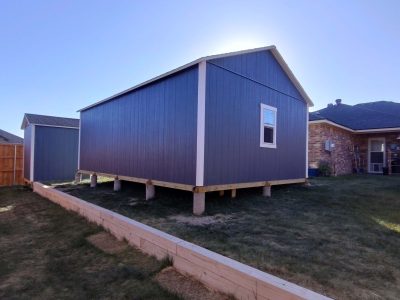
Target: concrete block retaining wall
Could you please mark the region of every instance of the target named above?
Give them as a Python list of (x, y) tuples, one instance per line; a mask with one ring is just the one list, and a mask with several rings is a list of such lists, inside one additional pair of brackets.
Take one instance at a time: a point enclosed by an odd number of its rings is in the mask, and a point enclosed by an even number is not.
[(160, 259), (170, 256), (173, 260), (174, 267), (181, 272), (192, 276), (212, 289), (232, 295), (239, 299), (254, 299), (262, 300), (271, 299), (275, 300), (302, 299), (331, 299), (281, 279), (231, 259), (148, 226), (116, 213), (57, 190), (49, 186), (44, 185), (38, 182), (33, 182), (33, 191), (70, 211), (76, 212), (90, 221), (103, 227), (120, 240), (124, 239), (131, 245), (148, 254), (153, 255)]

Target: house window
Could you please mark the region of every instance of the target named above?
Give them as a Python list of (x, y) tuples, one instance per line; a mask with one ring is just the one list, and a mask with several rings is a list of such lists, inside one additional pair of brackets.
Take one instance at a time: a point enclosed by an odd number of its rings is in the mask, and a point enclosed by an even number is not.
[(260, 140), (260, 147), (272, 148), (276, 148), (276, 130), (277, 108), (262, 104), (261, 103), (261, 107)]

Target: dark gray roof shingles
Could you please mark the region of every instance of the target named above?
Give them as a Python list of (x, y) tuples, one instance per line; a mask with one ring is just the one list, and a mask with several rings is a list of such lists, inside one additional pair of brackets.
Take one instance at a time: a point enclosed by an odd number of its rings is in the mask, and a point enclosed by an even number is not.
[[(26, 113), (24, 119), (25, 120), (30, 124), (41, 125), (53, 126), (70, 127), (79, 128), (79, 119), (69, 118), (50, 116), (43, 115), (31, 114)], [(24, 126), (24, 122), (22, 126), (23, 128)]]
[(375, 102), (358, 104), (353, 106), (344, 104), (332, 105), (318, 111), (309, 114), (309, 120), (312, 121), (325, 119), (354, 130), (376, 129), (389, 128), (395, 128), (400, 127), (400, 103), (384, 101)]
[(23, 138), (20, 137), (5, 131), (0, 129), (0, 144), (23, 144)]

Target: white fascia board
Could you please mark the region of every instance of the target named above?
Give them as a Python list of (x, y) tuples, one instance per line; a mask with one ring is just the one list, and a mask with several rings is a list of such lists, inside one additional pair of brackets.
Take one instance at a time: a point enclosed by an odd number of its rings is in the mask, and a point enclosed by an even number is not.
[(291, 81), (295, 86), (301, 95), (307, 103), (309, 107), (313, 107), (314, 105), (312, 101), (299, 82), (281, 55), (275, 46), (273, 46), (270, 50), (280, 65)]
[(64, 128), (71, 129), (75, 129), (79, 130), (79, 127), (62, 126), (55, 125), (39, 124), (30, 124), (32, 125), (46, 127)]
[(197, 117), (197, 133), (196, 146), (197, 144), (196, 153), (196, 186), (204, 186), (204, 172), (205, 138), (205, 116), (206, 94), (206, 61), (199, 62), (198, 75), (198, 94)]
[(355, 133), (360, 133), (358, 134), (367, 133), (381, 133), (392, 132), (396, 132), (400, 131), (400, 127), (394, 127), (390, 128), (385, 128), (373, 129), (359, 130), (355, 130)]
[(355, 130), (349, 128), (338, 124), (328, 120), (315, 120), (313, 121), (309, 121), (309, 124), (319, 124), (323, 123), (331, 125), (348, 131), (356, 134), (371, 133), (378, 133), (395, 132), (400, 131), (400, 127), (382, 128), (373, 129)]
[(309, 121), (309, 124), (327, 124), (343, 129), (347, 131), (354, 132), (355, 132), (354, 130), (344, 126), (338, 124), (328, 120), (316, 120), (312, 121)]
[(308, 104), (309, 106), (313, 106), (313, 103), (305, 91), (276, 48), (273, 44), (272, 46), (263, 47), (239, 51), (232, 52), (223, 54), (213, 55), (200, 58), (182, 66), (148, 80), (123, 91), (106, 98), (100, 101), (94, 103), (77, 111), (81, 112), (113, 99), (117, 97), (149, 84), (156, 81), (181, 71), (188, 68), (209, 60), (228, 57), (238, 55), (247, 54), (255, 52), (264, 51), (270, 50), (291, 81)]

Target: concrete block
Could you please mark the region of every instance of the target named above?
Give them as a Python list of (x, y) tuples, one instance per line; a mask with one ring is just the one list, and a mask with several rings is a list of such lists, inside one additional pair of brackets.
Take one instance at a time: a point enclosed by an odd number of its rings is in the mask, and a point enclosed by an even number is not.
[(155, 197), (155, 186), (150, 184), (146, 184), (146, 200), (149, 200)]
[(266, 197), (271, 197), (271, 186), (264, 186), (263, 189), (263, 196)]
[(75, 183), (77, 184), (81, 182), (82, 180), (82, 174), (78, 173), (76, 173), (75, 178)]
[(205, 193), (194, 193), (193, 196), (193, 214), (198, 215), (200, 215), (204, 213), (205, 209)]
[(120, 191), (121, 189), (121, 181), (118, 179), (114, 179), (114, 186), (113, 190), (116, 191)]
[(96, 174), (92, 174), (90, 177), (90, 187), (92, 188), (96, 187), (97, 183), (97, 176)]

